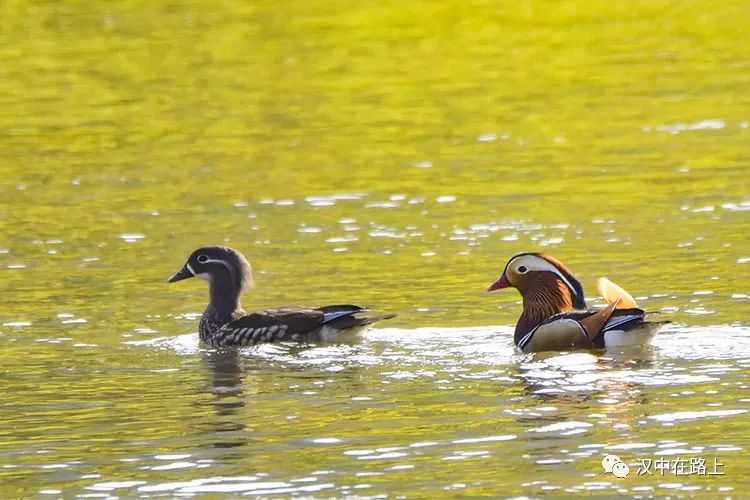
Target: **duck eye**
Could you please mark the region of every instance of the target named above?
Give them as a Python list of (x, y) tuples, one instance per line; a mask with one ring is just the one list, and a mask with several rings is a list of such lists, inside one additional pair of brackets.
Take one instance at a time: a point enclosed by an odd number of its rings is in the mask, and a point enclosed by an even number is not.
[(525, 274), (528, 270), (528, 268), (527, 267), (522, 265), (523, 266), (519, 266), (517, 270), (519, 274)]
[(197, 257), (197, 261), (200, 263), (205, 263), (209, 260), (207, 256), (202, 254)]

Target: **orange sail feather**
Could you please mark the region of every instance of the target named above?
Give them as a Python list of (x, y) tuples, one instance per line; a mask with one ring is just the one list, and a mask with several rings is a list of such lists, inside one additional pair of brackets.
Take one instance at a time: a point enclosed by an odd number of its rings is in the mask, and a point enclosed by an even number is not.
[(602, 277), (597, 281), (598, 290), (602, 297), (610, 304), (614, 303), (619, 300), (619, 302), (616, 307), (618, 309), (623, 309), (636, 308), (638, 307), (636, 302), (631, 295), (618, 285), (606, 278)]

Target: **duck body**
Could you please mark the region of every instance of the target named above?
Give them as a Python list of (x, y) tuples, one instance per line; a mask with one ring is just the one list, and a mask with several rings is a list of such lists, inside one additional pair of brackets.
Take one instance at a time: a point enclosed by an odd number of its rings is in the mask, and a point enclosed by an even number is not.
[(516, 345), (524, 352), (559, 351), (585, 349), (601, 349), (609, 347), (619, 347), (645, 345), (649, 343), (662, 324), (645, 321), (645, 312), (640, 309), (634, 309), (616, 310), (603, 326), (598, 334), (594, 338), (590, 337), (582, 321), (594, 316), (598, 311), (575, 311), (557, 314), (543, 321), (527, 332), (516, 341)]
[(194, 277), (203, 278), (209, 282), (210, 302), (203, 314), (199, 326), (199, 335), (202, 342), (213, 347), (236, 347), (251, 346), (261, 343), (290, 341), (297, 342), (334, 341), (349, 337), (376, 321), (392, 318), (396, 315), (376, 315), (366, 308), (354, 305), (333, 305), (313, 308), (290, 306), (250, 313), (245, 312), (240, 303), (240, 295), (251, 285), (252, 277), (250, 265), (242, 254), (228, 247), (201, 247), (193, 253), (180, 271), (174, 274), (168, 281), (173, 282)]
[(295, 342), (310, 342), (335, 341), (350, 337), (358, 333), (371, 323), (391, 316), (368, 316), (370, 310), (354, 305), (335, 305), (316, 308), (289, 306), (250, 313), (239, 310), (226, 322), (217, 317), (210, 307), (203, 314), (199, 327), (200, 340), (213, 347), (241, 346), (251, 346), (261, 343), (290, 341)]
[(580, 349), (597, 349), (648, 344), (664, 322), (650, 322), (645, 320), (645, 313), (625, 291), (605, 278), (600, 279), (598, 288), (609, 304), (602, 309), (594, 310), (587, 307), (582, 286), (566, 266), (552, 257), (536, 253), (521, 253), (512, 257), (500, 277), (489, 287), (489, 291), (512, 287), (517, 288), (523, 297), (523, 311), (516, 326), (514, 340), (516, 346), (524, 352), (557, 351)]

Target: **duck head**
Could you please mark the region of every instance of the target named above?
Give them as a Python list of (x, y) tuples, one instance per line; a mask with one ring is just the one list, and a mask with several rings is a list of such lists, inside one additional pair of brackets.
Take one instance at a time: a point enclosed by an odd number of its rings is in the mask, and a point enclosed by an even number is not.
[(219, 308), (239, 308), (239, 296), (252, 285), (252, 273), (250, 264), (241, 253), (229, 247), (215, 246), (205, 246), (194, 251), (180, 270), (171, 276), (167, 281), (171, 283), (194, 277), (201, 278), (209, 282), (212, 305)]
[(558, 313), (576, 309), (585, 309), (586, 305), (582, 286), (567, 267), (553, 257), (538, 253), (527, 252), (514, 255), (508, 262), (499, 278), (488, 287), (489, 292), (512, 287), (517, 289), (522, 296), (524, 304), (524, 314), (540, 321)]

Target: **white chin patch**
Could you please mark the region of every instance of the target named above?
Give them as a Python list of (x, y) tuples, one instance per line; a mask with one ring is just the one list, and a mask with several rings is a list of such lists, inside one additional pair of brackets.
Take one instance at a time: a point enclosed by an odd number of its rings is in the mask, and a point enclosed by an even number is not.
[(195, 274), (195, 277), (205, 280), (210, 282), (210, 275), (207, 273), (198, 273), (200, 274)]

